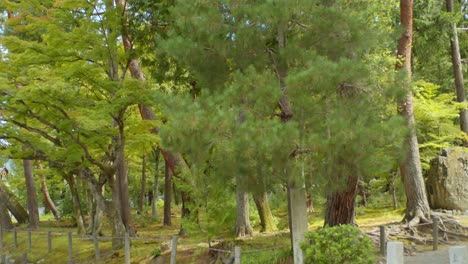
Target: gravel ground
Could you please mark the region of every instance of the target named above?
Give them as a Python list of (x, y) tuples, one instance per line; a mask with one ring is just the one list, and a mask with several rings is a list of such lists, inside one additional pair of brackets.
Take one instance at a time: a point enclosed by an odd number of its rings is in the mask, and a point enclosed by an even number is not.
[(440, 249), (437, 251), (427, 251), (418, 253), (414, 256), (405, 256), (404, 259), (404, 263), (407, 264), (449, 264), (449, 257), (448, 248), (443, 248), (445, 249)]

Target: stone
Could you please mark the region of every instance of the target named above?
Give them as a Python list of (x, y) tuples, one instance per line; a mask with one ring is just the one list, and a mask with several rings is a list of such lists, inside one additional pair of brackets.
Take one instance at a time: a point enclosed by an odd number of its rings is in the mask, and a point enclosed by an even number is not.
[(403, 243), (401, 242), (387, 242), (387, 264), (403, 264), (404, 262), (404, 250)]
[(430, 161), (430, 168), (428, 172), (426, 184), (430, 206), (434, 209), (459, 210), (463, 211), (468, 210), (468, 152), (461, 148), (452, 148), (448, 149), (444, 149), (443, 154)]
[(449, 248), (449, 256), (450, 264), (468, 264), (468, 247), (466, 246), (454, 246)]

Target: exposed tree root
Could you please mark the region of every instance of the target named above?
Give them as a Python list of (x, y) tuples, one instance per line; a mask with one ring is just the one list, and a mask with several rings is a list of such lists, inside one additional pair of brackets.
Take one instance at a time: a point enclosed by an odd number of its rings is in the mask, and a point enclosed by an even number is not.
[[(386, 241), (400, 241), (405, 240), (410, 241), (410, 245), (405, 245), (405, 253), (411, 255), (416, 251), (415, 245), (429, 245), (433, 243), (433, 220), (427, 220), (427, 218), (417, 214), (410, 222), (404, 223), (400, 222), (392, 223), (386, 225)], [(460, 224), (453, 216), (444, 213), (432, 211), (431, 214), (431, 219), (437, 218), (438, 222), (438, 242), (441, 244), (454, 244), (460, 241), (468, 241), (468, 228)], [(376, 246), (380, 244), (380, 230), (377, 228), (367, 233)]]

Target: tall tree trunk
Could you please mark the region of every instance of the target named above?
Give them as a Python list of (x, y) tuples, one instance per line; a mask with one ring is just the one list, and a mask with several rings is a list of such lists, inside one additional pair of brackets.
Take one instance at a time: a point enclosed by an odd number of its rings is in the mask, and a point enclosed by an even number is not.
[(172, 171), (170, 168), (170, 164), (169, 166), (168, 161), (165, 161), (165, 180), (164, 201), (164, 217), (163, 222), (164, 226), (171, 226), (171, 200), (172, 178)]
[(15, 196), (1, 180), (0, 182), (0, 192), (3, 198), (2, 197), (3, 202), (5, 202), (7, 208), (12, 214), (20, 225), (28, 222), (29, 220), (28, 212), (27, 211), (21, 204)]
[(7, 207), (7, 202), (8, 198), (5, 193), (0, 191), (0, 228), (4, 230), (8, 230), (13, 229), (14, 226), (13, 226)]
[(236, 237), (253, 236), (253, 230), (250, 224), (249, 201), (248, 194), (243, 186), (241, 181), (240, 176), (236, 176), (236, 224), (235, 231)]
[(130, 203), (128, 187), (128, 173), (125, 155), (125, 139), (124, 132), (123, 113), (119, 115), (118, 125), (119, 133), (118, 142), (116, 152), (116, 177), (117, 181), (118, 191), (120, 206), (120, 212), (123, 224), (126, 230), (130, 235), (134, 236), (134, 231), (131, 227), (131, 222)]
[(271, 232), (277, 230), (277, 228), (274, 222), (274, 219), (270, 209), (267, 193), (264, 191), (259, 193), (255, 192), (253, 194), (253, 198), (260, 218), (261, 224), (261, 228), (260, 232)]
[[(122, 40), (124, 47), (125, 51), (130, 54), (128, 61), (128, 66), (130, 73), (133, 78), (142, 82), (146, 81), (142, 70), (137, 59), (133, 55), (133, 45), (130, 33), (128, 29), (127, 6), (127, 1), (123, 0), (117, 0), (116, 2), (123, 10), (122, 14), (123, 16), (121, 20), (122, 22)], [(165, 160), (165, 164), (170, 171), (165, 172), (165, 182), (171, 178), (166, 175), (177, 175), (176, 167), (178, 166), (178, 160), (175, 154), (172, 153), (159, 147), (161, 153)], [(152, 108), (142, 103), (138, 104), (140, 114), (143, 120), (155, 120), (156, 116)], [(170, 203), (166, 203), (166, 195), (165, 195), (164, 212), (164, 225), (170, 225)], [(158, 127), (154, 126), (151, 133), (158, 134)], [(168, 192), (168, 188), (172, 188), (165, 186), (165, 194)]]
[[(308, 230), (306, 198), (306, 191), (303, 183), (304, 179), (302, 174), (301, 177), (292, 177), (292, 175), (287, 175), (288, 180), (287, 184), (288, 194), (288, 212), (291, 244), (292, 248), (294, 263), (299, 264), (304, 263), (304, 255), (301, 246), (305, 234)], [(277, 40), (278, 48), (277, 58), (272, 60), (277, 62), (275, 65), (279, 83), (279, 88), (282, 92), (282, 96), (278, 104), (281, 111), (280, 117), (282, 122), (285, 123), (289, 122), (293, 117), (293, 113), (287, 93), (287, 85), (286, 80), (288, 73), (287, 62), (279, 55), (286, 49), (286, 41), (287, 25), (281, 24), (278, 28)]]
[[(456, 27), (456, 23), (452, 23), (452, 37), (450, 42), (451, 44), (451, 52), (455, 82), (456, 94), (457, 102), (461, 103), (465, 103), (465, 94), (463, 73), (462, 66), (459, 44), (457, 31)], [(467, 109), (461, 109), (459, 114), (460, 124), (461, 130), (467, 134), (468, 134), (468, 113)], [(448, 12), (454, 12), (454, 5), (453, 0), (446, 0), (446, 7)]]
[(144, 207), (145, 203), (146, 185), (146, 156), (143, 156), (142, 161), (142, 169), (141, 182), (141, 186), (139, 198), (138, 203), (138, 208), (139, 214), (143, 214)]
[(358, 176), (349, 176), (347, 180), (346, 187), (344, 190), (340, 190), (332, 194), (327, 197), (327, 202), (324, 226), (335, 226), (345, 224), (355, 224), (355, 200), (357, 195), (358, 187)]
[(33, 175), (33, 169), (31, 160), (23, 160), (24, 173), (27, 193), (27, 201), (29, 217), (29, 229), (37, 229), (39, 226), (39, 215), (37, 199), (35, 183)]
[(70, 192), (71, 192), (73, 209), (74, 209), (74, 214), (76, 222), (78, 229), (78, 234), (85, 234), (86, 232), (85, 222), (81, 204), (78, 191), (73, 174), (69, 174), (65, 178), (69, 186)]
[(123, 246), (123, 239), (122, 239), (125, 235), (126, 230), (122, 220), (121, 213), (121, 207), (119, 191), (119, 187), (116, 181), (112, 175), (108, 175), (107, 178), (110, 188), (112, 192), (112, 199), (111, 203), (108, 203), (106, 208), (107, 214), (112, 216), (113, 221), (112, 232), (113, 239), (112, 240), (112, 249), (118, 249)]
[(35, 160), (37, 169), (39, 170), (39, 174), (41, 182), (41, 188), (46, 206), (53, 214), (55, 218), (55, 219), (59, 219), (61, 217), (60, 212), (59, 212), (50, 196), (47, 185), (46, 180), (46, 178), (43, 172), (43, 168), (42, 165), (39, 160)]
[[(105, 204), (105, 200), (103, 194), (103, 185), (102, 181), (97, 182), (93, 175), (89, 175), (89, 180), (87, 181), (90, 193), (92, 194), (95, 206), (93, 213), (90, 220), (88, 221), (92, 222), (92, 226), (88, 229), (90, 234), (102, 235), (102, 230), (103, 224), (102, 220), (105, 210), (106, 212)], [(111, 214), (110, 218), (113, 216)]]
[(158, 219), (157, 208), (158, 195), (159, 183), (159, 162), (160, 150), (155, 148), (154, 152), (155, 164), (155, 169), (154, 180), (153, 189), (152, 206), (152, 218), (154, 221)]
[(415, 225), (421, 222), (427, 222), (430, 215), (430, 211), (426, 195), (424, 181), (422, 175), (418, 145), (415, 126), (415, 122), (413, 105), (411, 87), (411, 62), (413, 23), (413, 0), (400, 0), (400, 17), (403, 30), (402, 34), (399, 40), (397, 52), (398, 58), (396, 69), (404, 69), (407, 73), (407, 80), (406, 84), (407, 94), (398, 104), (398, 113), (405, 118), (405, 125), (409, 128), (409, 132), (405, 139), (406, 153), (405, 158), (400, 161), (400, 168), (401, 174), (404, 184), (407, 201), (406, 207), (405, 220), (409, 221), (409, 225)]

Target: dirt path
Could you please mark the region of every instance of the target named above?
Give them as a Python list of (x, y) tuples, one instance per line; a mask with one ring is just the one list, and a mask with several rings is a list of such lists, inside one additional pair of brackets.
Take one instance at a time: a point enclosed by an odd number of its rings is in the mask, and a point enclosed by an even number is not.
[[(439, 250), (435, 251), (427, 251), (419, 252), (414, 256), (405, 256), (404, 261), (405, 264), (449, 264), (449, 247), (452, 247), (450, 246), (444, 246), (443, 248), (439, 248)], [(461, 245), (468, 246), (468, 243), (463, 243), (463, 242), (459, 244)]]
[(431, 263), (438, 264), (449, 264), (449, 257), (448, 248), (442, 248), (444, 249), (440, 249), (437, 251), (426, 251), (418, 253), (414, 256), (405, 256), (404, 261), (405, 264), (433, 264)]

